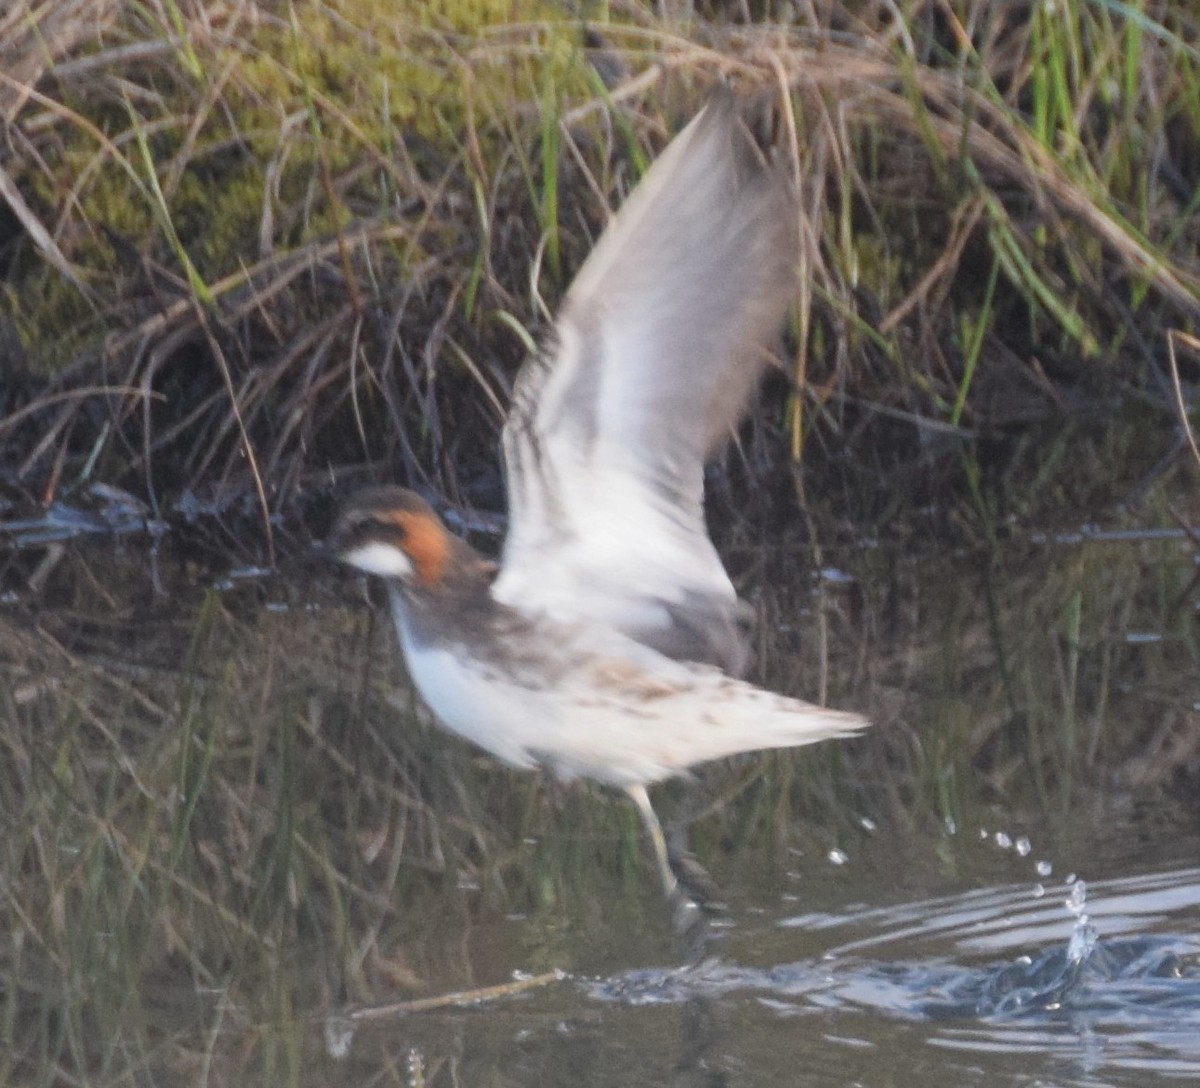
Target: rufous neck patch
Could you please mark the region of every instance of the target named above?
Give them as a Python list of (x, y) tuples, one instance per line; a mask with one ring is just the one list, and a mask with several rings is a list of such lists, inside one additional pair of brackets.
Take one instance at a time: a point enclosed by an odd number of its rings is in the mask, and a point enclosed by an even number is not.
[(426, 587), (434, 587), (441, 584), (446, 574), (450, 559), (451, 545), (449, 534), (435, 515), (398, 510), (392, 517), (403, 532), (402, 548), (412, 562), (418, 583)]

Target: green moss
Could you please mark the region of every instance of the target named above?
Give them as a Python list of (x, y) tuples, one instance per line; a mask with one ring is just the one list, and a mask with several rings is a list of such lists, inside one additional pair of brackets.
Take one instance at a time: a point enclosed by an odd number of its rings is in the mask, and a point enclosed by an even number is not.
[(855, 258), (855, 280), (870, 284), (884, 297), (898, 297), (903, 289), (903, 277), (906, 272), (896, 254), (891, 251), (878, 234), (871, 232), (859, 232), (854, 235), (852, 252)]
[[(434, 180), (462, 154), (469, 117), (485, 154), (510, 137), (515, 102), (536, 102), (547, 83), (586, 89), (576, 22), (563, 22), (555, 6), (528, 0), (396, 3), (392, 0), (302, 1), (278, 8), (250, 34), (239, 39), (199, 38), (187, 47), (200, 66), (171, 62), (119, 73), (126, 89), (117, 94), (106, 81), (73, 103), (83, 121), (65, 128), (44, 172), (24, 178), (43, 222), (53, 222), (66, 207), (65, 254), (116, 309), (125, 304), (113, 284), (135, 252), (179, 274), (182, 248), (201, 279), (210, 286), (259, 260), (265, 210), (269, 213), (271, 252), (278, 254), (330, 236), (364, 215), (394, 207), (396, 182), (387, 174), (397, 140), (420, 150), (414, 159)], [(63, 359), (79, 349), (79, 337), (62, 338), (64, 323), (77, 328), (82, 300), (68, 303), (74, 289), (47, 291), (45, 267), (31, 249), (9, 277), (27, 348), (34, 359)], [(174, 32), (136, 22), (126, 28), (131, 37)], [(506, 25), (516, 28), (499, 38), (487, 32)]]

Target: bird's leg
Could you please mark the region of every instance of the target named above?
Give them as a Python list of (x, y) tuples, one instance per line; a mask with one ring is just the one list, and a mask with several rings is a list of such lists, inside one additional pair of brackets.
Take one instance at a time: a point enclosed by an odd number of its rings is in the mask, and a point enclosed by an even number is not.
[(698, 781), (689, 776), (684, 781), (683, 801), (681, 811), (677, 811), (667, 834), (668, 861), (675, 878), (691, 898), (707, 912), (711, 912), (722, 907), (720, 892), (713, 878), (690, 851), (687, 844), (687, 834), (701, 807), (701, 787)]
[(639, 782), (625, 787), (627, 793), (637, 807), (653, 847), (667, 898), (672, 901), (678, 889), (678, 882), (672, 869), (666, 840), (659, 820), (650, 802), (645, 786)]
[(682, 940), (687, 958), (693, 964), (700, 962), (707, 953), (710, 940), (710, 930), (706, 916), (687, 886), (681, 884), (676, 875), (661, 825), (652, 807), (644, 784), (626, 786), (626, 791), (637, 807), (654, 849), (667, 900), (672, 910), (672, 921), (675, 932)]

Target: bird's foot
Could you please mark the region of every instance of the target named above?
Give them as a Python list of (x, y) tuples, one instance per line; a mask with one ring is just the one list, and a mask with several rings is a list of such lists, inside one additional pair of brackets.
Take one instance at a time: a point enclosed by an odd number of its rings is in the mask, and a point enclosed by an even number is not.
[(670, 843), (668, 857), (670, 868), (683, 894), (687, 896), (705, 913), (711, 915), (718, 914), (724, 911), (726, 905), (721, 899), (719, 887), (707, 870), (703, 867), (691, 852), (681, 848), (677, 843)]

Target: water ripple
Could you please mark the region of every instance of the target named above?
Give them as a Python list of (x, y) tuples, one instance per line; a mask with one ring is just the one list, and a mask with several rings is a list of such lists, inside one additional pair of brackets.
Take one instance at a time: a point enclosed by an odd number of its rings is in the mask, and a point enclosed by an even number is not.
[(816, 958), (755, 968), (716, 959), (686, 970), (634, 972), (590, 984), (593, 998), (636, 1005), (745, 997), (785, 1017), (823, 1013), (867, 1013), (926, 1025), (929, 1045), (966, 1052), (1066, 1055), (1089, 1075), (1099, 1068), (1150, 1071), (1163, 1079), (1200, 1081), (1200, 938), (1195, 931), (1195, 908), (1200, 905), (1200, 868), (1095, 883), (1085, 889), (1081, 881), (1040, 897), (1024, 884), (877, 908), (860, 908), (841, 915), (813, 914), (789, 917), (776, 924), (776, 931), (801, 930), (829, 938)]

